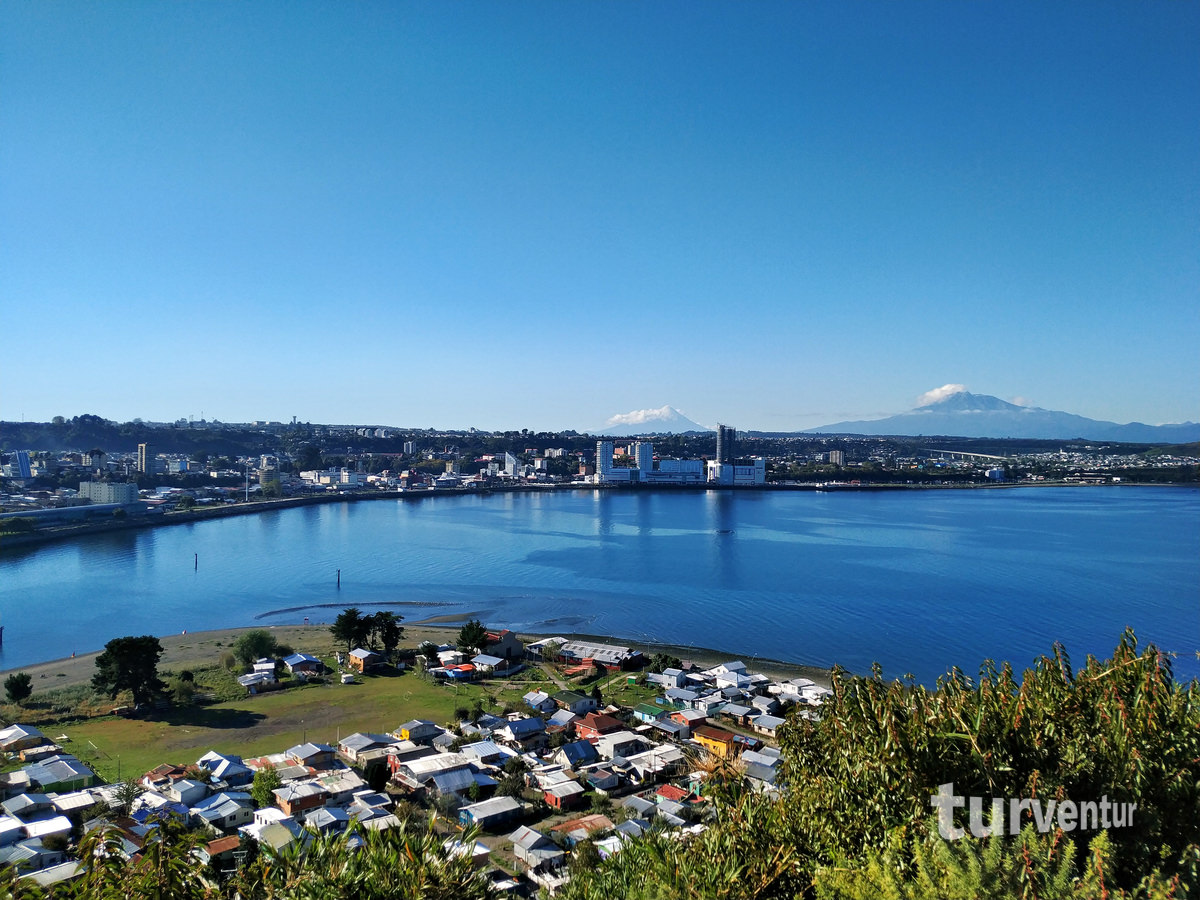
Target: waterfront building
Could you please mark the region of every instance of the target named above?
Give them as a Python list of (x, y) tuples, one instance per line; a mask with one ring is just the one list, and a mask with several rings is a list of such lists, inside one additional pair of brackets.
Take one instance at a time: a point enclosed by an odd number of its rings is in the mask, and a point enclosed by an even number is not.
[(709, 483), (731, 486), (749, 486), (765, 484), (765, 460), (760, 457), (747, 460), (739, 460), (733, 463), (720, 463), (715, 460), (709, 460), (707, 466)]
[(359, 473), (351, 471), (344, 466), (340, 469), (332, 468), (325, 470), (304, 471), (300, 473), (301, 480), (314, 485), (342, 485), (354, 487), (360, 486), (366, 482), (366, 478)]
[(762, 458), (739, 460), (732, 459), (735, 430), (727, 426), (719, 426), (718, 439), (718, 459), (706, 462), (701, 459), (654, 459), (653, 444), (648, 441), (636, 441), (630, 448), (634, 466), (618, 467), (614, 465), (614, 445), (612, 441), (600, 440), (596, 446), (596, 462), (592, 479), (596, 484), (613, 483), (630, 483), (672, 485), (703, 484), (707, 482), (725, 485), (747, 486), (765, 483), (765, 462)]
[(654, 468), (653, 453), (653, 447), (651, 443), (646, 441), (639, 441), (635, 443), (633, 455), (636, 467), (643, 473), (652, 471)]
[(614, 445), (612, 441), (601, 440), (596, 443), (595, 477), (598, 484), (608, 481), (608, 477), (613, 470), (613, 461)]
[(736, 429), (727, 425), (717, 424), (716, 463), (727, 464), (732, 463), (735, 455)]
[(631, 467), (617, 467), (613, 465), (614, 445), (612, 441), (597, 441), (596, 462), (593, 478), (595, 483), (699, 484), (705, 481), (704, 460), (654, 459), (653, 444), (648, 441), (637, 441), (631, 449), (635, 465)]
[(139, 498), (138, 493), (138, 487), (136, 483), (118, 483), (81, 481), (79, 488), (79, 497), (90, 501), (96, 504), (128, 504), (136, 502)]
[(523, 474), (521, 464), (515, 455), (505, 451), (504, 458), (504, 475), (514, 478), (519, 477)]
[(661, 459), (654, 462), (650, 470), (640, 472), (639, 481), (654, 484), (702, 484), (705, 480), (705, 470), (704, 459)]

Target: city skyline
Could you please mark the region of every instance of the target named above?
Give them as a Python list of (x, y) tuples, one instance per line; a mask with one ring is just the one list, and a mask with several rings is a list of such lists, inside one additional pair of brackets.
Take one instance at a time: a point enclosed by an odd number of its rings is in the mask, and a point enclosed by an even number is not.
[(111, 419), (354, 422), (420, 427), (584, 431), (619, 415), (671, 405), (699, 423), (780, 432), (904, 412), (941, 384), (1107, 421), (1157, 424), (1199, 420), (1200, 166), (1200, 8), (1193, 4), (1018, 4), (819, 4), (405, 5), (9, 5), (0, 10), (0, 129), (0, 306), (8, 324), (0, 358), (0, 419), (33, 421), (91, 413)]

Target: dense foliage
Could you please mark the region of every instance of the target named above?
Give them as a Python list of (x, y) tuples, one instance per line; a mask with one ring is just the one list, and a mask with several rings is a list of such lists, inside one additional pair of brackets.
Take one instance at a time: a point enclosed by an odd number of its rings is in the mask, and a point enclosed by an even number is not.
[(237, 663), (244, 667), (249, 667), (259, 659), (290, 655), (291, 648), (281, 646), (274, 635), (266, 629), (254, 629), (241, 634), (232, 645), (231, 651)]
[(157, 668), (163, 649), (157, 637), (147, 635), (138, 637), (124, 637), (110, 640), (95, 661), (96, 670), (92, 680), (92, 686), (97, 692), (106, 694), (114, 700), (121, 691), (129, 690), (132, 694), (134, 705), (150, 702), (166, 685), (159, 679)]
[(477, 619), (471, 619), (461, 627), (456, 640), (456, 645), (459, 650), (466, 652), (482, 652), (487, 646), (488, 633), (486, 627)]
[[(629, 845), (590, 875), (571, 882), (565, 897), (788, 897), (851, 898), (1184, 896), (1200, 887), (1200, 686), (1175, 684), (1168, 660), (1151, 647), (1139, 653), (1133, 633), (1126, 632), (1110, 661), (1090, 659), (1077, 673), (1060, 647), (1017, 680), (1010, 667), (986, 663), (976, 682), (955, 671), (931, 690), (918, 685), (834, 673), (833, 696), (816, 719), (793, 717), (782, 735), (788, 786), (778, 799), (734, 792), (721, 804), (709, 830), (688, 843), (661, 837)], [(941, 839), (930, 801), (940, 785), (952, 782), (957, 795), (990, 798), (1112, 800), (1138, 803), (1131, 826), (1106, 830), (1038, 833), (1027, 810), (1020, 835), (951, 841)]]
[[(692, 836), (655, 830), (606, 859), (572, 867), (574, 878), (558, 895), (569, 900), (675, 900), (679, 898), (804, 898), (814, 900), (967, 900), (971, 898), (1174, 900), (1200, 894), (1200, 685), (1175, 683), (1169, 661), (1151, 647), (1140, 650), (1128, 631), (1109, 661), (1089, 660), (1076, 672), (1060, 647), (1017, 679), (1010, 667), (986, 663), (976, 681), (954, 671), (931, 690), (915, 684), (833, 674), (833, 695), (816, 719), (793, 715), (782, 734), (787, 783), (777, 795), (749, 790), (738, 762), (709, 761), (704, 793), (712, 806), (706, 829)], [(428, 824), (404, 815), (402, 828), (316, 839), (304, 850), (263, 854), (230, 876), (219, 876), (189, 856), (204, 838), (163, 827), (132, 864), (112, 855), (114, 835), (99, 830), (86, 837), (80, 857), (93, 861), (83, 881), (56, 889), (54, 897), (357, 898), (486, 898), (492, 890), (466, 856), (453, 855)], [(1064, 832), (1054, 827), (1039, 830), (1034, 814), (1018, 815), (1019, 834), (946, 840), (930, 800), (948, 782), (959, 796), (1066, 801), (1111, 800), (1138, 804), (1127, 827)], [(14, 882), (11, 872), (0, 874), (0, 899), (47, 896), (27, 881)], [(514, 789), (523, 784), (520, 759), (505, 769)]]
[(32, 694), (32, 676), (24, 672), (10, 674), (5, 680), (4, 684), (5, 692), (9, 702), (19, 704)]
[(337, 641), (346, 641), (347, 651), (360, 647), (380, 647), (389, 655), (397, 648), (403, 637), (402, 617), (390, 611), (382, 611), (372, 614), (363, 614), (355, 606), (342, 610), (328, 630)]
[[(81, 879), (45, 890), (28, 880), (15, 880), (12, 869), (0, 870), (0, 900), (214, 900), (237, 897), (241, 900), (488, 900), (495, 896), (485, 876), (473, 866), (470, 855), (454, 853), (429, 823), (404, 821), (397, 828), (381, 831), (354, 828), (343, 834), (317, 838), (303, 847), (298, 842), (277, 853), (267, 849), (228, 878), (200, 864), (194, 855), (210, 837), (165, 825), (155, 829), (134, 861), (128, 862), (120, 853), (120, 841), (115, 830), (97, 829), (85, 836), (80, 854), (92, 862)], [(476, 835), (469, 833), (461, 837), (469, 845)]]

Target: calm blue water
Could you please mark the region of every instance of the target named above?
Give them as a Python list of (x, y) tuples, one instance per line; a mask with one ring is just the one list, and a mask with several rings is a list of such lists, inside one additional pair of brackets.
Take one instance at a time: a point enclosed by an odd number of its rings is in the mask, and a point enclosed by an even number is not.
[(869, 493), (748, 492), (678, 493), (565, 492), (431, 498), (420, 502), (379, 501), (306, 507), (205, 523), (103, 535), (0, 555), (0, 620), (6, 627), (0, 670), (99, 648), (111, 637), (243, 625), (330, 621), (343, 606), (389, 603), (410, 622), (435, 614), (482, 618), (486, 623), (535, 632), (579, 632), (720, 648), (749, 661), (757, 656), (864, 671), (877, 659), (891, 677), (910, 672), (929, 683), (953, 664), (973, 674), (983, 658), (1010, 659), (1020, 668), (1061, 640), (1079, 664), (1087, 654), (1109, 655), (1124, 626), (1178, 654), (1177, 675), (1200, 677), (1200, 490), (1123, 487)]

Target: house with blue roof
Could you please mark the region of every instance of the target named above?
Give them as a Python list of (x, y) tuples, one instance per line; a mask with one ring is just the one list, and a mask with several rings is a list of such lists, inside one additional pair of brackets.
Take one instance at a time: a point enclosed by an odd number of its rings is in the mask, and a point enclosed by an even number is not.
[(495, 733), (494, 737), (522, 752), (536, 751), (544, 748), (548, 742), (545, 730), (545, 722), (539, 718), (526, 718), (509, 722)]
[(579, 740), (562, 746), (553, 754), (552, 761), (556, 764), (574, 770), (581, 766), (599, 762), (601, 758), (594, 745), (586, 740)]

